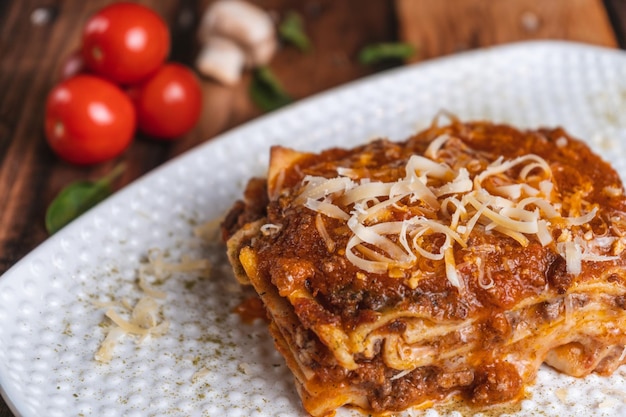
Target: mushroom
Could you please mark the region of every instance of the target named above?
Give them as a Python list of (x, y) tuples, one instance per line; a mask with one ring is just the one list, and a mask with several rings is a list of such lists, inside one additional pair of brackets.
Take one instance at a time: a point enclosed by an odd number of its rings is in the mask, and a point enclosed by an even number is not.
[[(207, 9), (202, 18), (198, 32), (199, 41), (204, 45), (197, 59), (198, 70), (203, 74), (215, 78), (219, 81), (228, 84), (234, 84), (239, 80), (241, 73), (245, 67), (249, 68), (267, 64), (271, 59), (277, 48), (276, 30), (273, 20), (266, 11), (254, 5), (242, 0), (218, 0)], [(243, 55), (243, 60), (238, 59)]]
[(213, 78), (223, 84), (228, 85), (235, 85), (240, 79), (242, 70), (246, 61), (245, 53), (235, 42), (229, 39), (217, 36), (211, 36), (207, 41), (197, 57), (196, 66), (199, 72), (204, 75)]

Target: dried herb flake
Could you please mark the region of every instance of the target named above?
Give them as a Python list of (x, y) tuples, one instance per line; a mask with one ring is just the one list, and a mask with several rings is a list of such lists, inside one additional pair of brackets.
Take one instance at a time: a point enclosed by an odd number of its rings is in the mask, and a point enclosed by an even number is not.
[(365, 46), (358, 54), (358, 59), (361, 64), (366, 65), (372, 65), (380, 62), (392, 60), (404, 60), (414, 55), (416, 51), (413, 45), (407, 43), (397, 42), (386, 42), (382, 43), (377, 43)]

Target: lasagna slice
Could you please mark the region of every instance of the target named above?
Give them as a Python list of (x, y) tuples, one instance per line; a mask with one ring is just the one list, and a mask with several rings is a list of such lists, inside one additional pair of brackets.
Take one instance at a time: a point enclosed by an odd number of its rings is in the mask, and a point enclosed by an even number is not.
[(559, 128), (522, 131), (506, 125), (452, 121), (449, 125), (434, 125), (400, 144), (382, 139), (351, 149), (331, 149), (318, 153), (304, 153), (280, 147), (272, 148), (268, 178), (251, 180), (242, 200), (235, 205), (222, 225), (230, 259), (239, 282), (252, 285), (265, 305), (275, 343), (295, 377), (304, 408), (313, 416), (331, 416), (339, 406), (348, 405), (381, 415), (414, 407), (427, 407), (456, 398), (477, 409), (520, 400), (543, 362), (571, 376), (612, 373), (626, 359), (626, 201), (619, 175), (584, 144)]

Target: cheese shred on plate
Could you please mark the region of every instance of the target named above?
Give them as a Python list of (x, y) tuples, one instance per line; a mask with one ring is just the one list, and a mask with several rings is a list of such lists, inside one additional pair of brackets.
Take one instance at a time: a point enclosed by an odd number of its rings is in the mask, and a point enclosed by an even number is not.
[(206, 259), (191, 259), (184, 255), (179, 262), (167, 262), (162, 251), (155, 249), (149, 251), (146, 263), (140, 264), (137, 281), (139, 289), (144, 293), (134, 305), (125, 300), (118, 302), (101, 303), (97, 306), (107, 308), (105, 315), (109, 323), (108, 332), (94, 357), (99, 362), (109, 362), (113, 357), (115, 347), (125, 336), (134, 336), (139, 344), (149, 337), (158, 337), (166, 334), (169, 329), (170, 323), (167, 319), (163, 318), (161, 303), (166, 299), (167, 295), (164, 291), (157, 290), (149, 281), (150, 277), (155, 282), (161, 281), (169, 277), (173, 273), (179, 273), (200, 272), (201, 276), (208, 276), (210, 269), (210, 262)]

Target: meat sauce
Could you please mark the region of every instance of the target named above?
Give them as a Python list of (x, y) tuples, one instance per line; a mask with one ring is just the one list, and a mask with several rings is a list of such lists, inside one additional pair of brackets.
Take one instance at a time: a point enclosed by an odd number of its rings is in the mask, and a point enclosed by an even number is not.
[[(403, 303), (426, 302), (432, 316), (463, 319), (487, 306), (504, 310), (530, 295), (544, 291), (546, 285), (564, 290), (572, 283), (559, 266), (561, 259), (535, 241), (522, 250), (517, 242), (501, 235), (481, 233), (473, 236), (468, 249), (455, 251), (456, 265), (464, 265), (459, 271), (469, 283), (469, 291), (461, 295), (443, 278), (443, 263), (431, 265), (432, 272), (413, 289), (406, 285), (406, 280), (384, 274), (370, 274), (367, 280), (358, 279), (361, 270), (345, 260), (345, 248), (349, 237), (344, 224), (339, 220), (326, 219), (326, 226), (336, 244), (336, 252), (330, 253), (315, 228), (315, 213), (301, 205), (292, 205), (289, 195), (269, 203), (267, 210), (268, 223), (282, 224), (282, 234), (255, 242), (261, 258), (260, 269), (271, 274), (276, 284), (287, 291), (304, 285), (328, 311), (305, 314), (313, 321), (338, 321), (348, 329), (372, 318), (369, 311), (383, 311)], [(404, 166), (411, 154), (422, 154), (433, 138), (446, 132), (463, 141), (445, 149), (453, 166), (458, 149), (467, 145), (476, 150), (474, 157), (483, 167), (500, 156), (511, 158), (530, 153), (538, 154), (551, 164), (558, 188), (564, 193), (589, 188), (588, 201), (617, 210), (624, 210), (622, 198), (611, 198), (601, 191), (606, 187), (621, 186), (620, 179), (611, 167), (596, 156), (582, 143), (570, 139), (562, 129), (546, 130), (524, 133), (512, 128), (479, 123), (470, 125), (453, 124), (444, 131), (428, 131), (409, 140), (407, 146), (382, 140), (351, 150), (332, 149), (302, 160), (288, 170), (284, 182), (284, 189), (296, 188), (305, 175), (336, 176), (337, 167), (346, 167), (382, 181), (394, 181), (404, 175)], [(493, 253), (481, 254), (497, 285), (487, 291), (475, 280), (476, 274), (467, 261), (476, 257), (476, 248), (494, 247)], [(558, 140), (568, 140), (567, 146), (556, 146)], [(401, 271), (407, 279), (414, 271)]]

